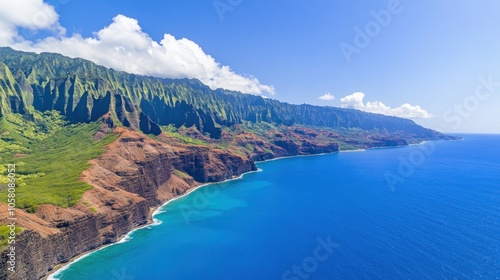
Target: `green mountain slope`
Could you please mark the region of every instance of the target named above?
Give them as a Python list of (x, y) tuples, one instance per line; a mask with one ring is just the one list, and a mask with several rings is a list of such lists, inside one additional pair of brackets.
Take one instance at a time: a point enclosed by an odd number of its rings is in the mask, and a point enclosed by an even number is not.
[[(339, 108), (288, 104), (279, 101), (221, 89), (213, 90), (194, 79), (163, 79), (130, 74), (99, 66), (89, 61), (45, 53), (39, 54), (16, 51), (9, 48), (0, 48), (0, 207), (6, 208), (9, 181), (7, 164), (16, 164), (16, 206), (19, 219), (16, 228), (19, 265), (16, 279), (41, 278), (56, 265), (88, 251), (117, 240), (133, 228), (149, 221), (151, 209), (204, 183), (223, 181), (256, 169), (255, 162), (279, 157), (337, 152), (341, 150), (405, 145), (425, 140), (450, 139), (454, 138), (420, 126), (410, 120)], [(6, 241), (11, 231), (4, 222), (0, 222), (0, 254), (6, 254)], [(5, 258), (0, 258), (0, 279), (7, 277)]]
[(116, 139), (117, 135), (109, 133), (98, 139), (94, 136), (101, 126), (99, 122), (72, 124), (67, 124), (56, 111), (47, 111), (43, 113), (31, 110), (24, 115), (16, 114), (8, 114), (0, 119), (0, 181), (0, 196), (3, 201), (7, 201), (7, 195), (6, 188), (8, 181), (5, 164), (16, 164), (16, 207), (32, 212), (41, 204), (51, 204), (63, 207), (72, 206), (79, 201), (84, 191), (91, 189), (90, 185), (79, 180), (80, 174), (90, 166), (88, 161), (101, 155), (104, 151), (103, 147)]
[(158, 78), (135, 75), (106, 68), (85, 60), (68, 58), (58, 54), (43, 53), (39, 54), (21, 52), (6, 48), (0, 48), (0, 116), (13, 112), (22, 114), (31, 106), (40, 111), (57, 110), (69, 120), (73, 122), (91, 122), (109, 112), (125, 126), (139, 129), (147, 134), (157, 134), (161, 132), (160, 126), (170, 125), (190, 127), (194, 125), (201, 132), (209, 134), (211, 138), (220, 138), (222, 127), (245, 123), (269, 123), (275, 125), (300, 125), (338, 129), (358, 129), (370, 131), (403, 132), (418, 138), (437, 139), (446, 137), (439, 133), (422, 127), (407, 119), (367, 113), (355, 110), (307, 105), (295, 105), (251, 95), (220, 89), (212, 90), (197, 80), (183, 79), (179, 80)]

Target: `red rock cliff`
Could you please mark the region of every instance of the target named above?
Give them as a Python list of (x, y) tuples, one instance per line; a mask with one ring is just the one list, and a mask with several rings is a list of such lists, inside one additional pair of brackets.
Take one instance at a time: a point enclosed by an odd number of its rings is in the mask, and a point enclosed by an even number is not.
[[(33, 214), (17, 209), (18, 225), (26, 229), (18, 236), (16, 245), (17, 259), (17, 270), (15, 274), (9, 274), (9, 279), (39, 279), (45, 276), (57, 265), (68, 261), (81, 254), (116, 241), (135, 227), (146, 224), (151, 218), (152, 209), (202, 183), (221, 181), (255, 169), (255, 164), (247, 157), (210, 147), (178, 144), (174, 146), (151, 139), (140, 133), (115, 127), (115, 132), (121, 134), (117, 140), (106, 147), (106, 152), (98, 158), (91, 161), (91, 167), (82, 173), (80, 178), (94, 187), (85, 193), (80, 202), (71, 208), (62, 208), (51, 205), (43, 205)], [(6, 250), (1, 257), (0, 279), (6, 279)], [(5, 204), (0, 204), (0, 213), (7, 213)]]

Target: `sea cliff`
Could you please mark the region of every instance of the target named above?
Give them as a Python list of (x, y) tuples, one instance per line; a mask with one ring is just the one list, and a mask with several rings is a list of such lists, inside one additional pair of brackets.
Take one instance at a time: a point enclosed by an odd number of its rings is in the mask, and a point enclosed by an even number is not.
[[(254, 159), (267, 159), (277, 156), (331, 152), (338, 152), (338, 144), (313, 144), (309, 140), (302, 148), (285, 141), (277, 141), (276, 145), (268, 143), (255, 143), (256, 136), (251, 134), (243, 135), (236, 140), (240, 144), (257, 144), (274, 149), (276, 153), (255, 153), (253, 158), (226, 150), (198, 145), (166, 144), (170, 140), (166, 134), (157, 141), (139, 132), (115, 126), (108, 118), (94, 137), (99, 137), (110, 129), (119, 136), (114, 142), (106, 146), (104, 154), (91, 161), (91, 167), (81, 174), (81, 179), (91, 185), (92, 189), (84, 193), (81, 201), (72, 207), (64, 208), (52, 205), (41, 205), (34, 214), (20, 209), (16, 210), (18, 225), (25, 229), (16, 239), (16, 273), (10, 273), (6, 271), (7, 250), (2, 252), (1, 260), (0, 279), (39, 279), (45, 277), (58, 265), (69, 261), (77, 256), (118, 240), (134, 228), (151, 222), (152, 211), (164, 203), (204, 183), (223, 181), (256, 169)], [(7, 213), (6, 204), (0, 204), (0, 213)]]
[[(255, 162), (280, 157), (336, 152), (340, 150), (407, 145), (426, 140), (447, 140), (455, 138), (418, 125), (411, 120), (328, 106), (294, 105), (263, 97), (219, 89), (213, 90), (196, 80), (161, 79), (115, 71), (82, 59), (74, 59), (55, 54), (24, 53), (7, 48), (0, 48), (0, 153), (2, 164), (19, 163), (20, 184), (17, 188), (20, 202), (16, 210), (17, 224), (22, 230), (16, 238), (16, 273), (7, 273), (7, 248), (0, 248), (0, 279), (41, 279), (57, 266), (77, 256), (118, 240), (132, 229), (150, 222), (152, 211), (164, 203), (204, 183), (219, 182), (256, 169)], [(0, 201), (0, 227), (6, 228), (7, 205)], [(1, 170), (0, 194), (6, 198), (6, 170)], [(0, 241), (5, 242), (5, 235), (0, 235)], [(68, 163), (60, 162), (63, 157)]]

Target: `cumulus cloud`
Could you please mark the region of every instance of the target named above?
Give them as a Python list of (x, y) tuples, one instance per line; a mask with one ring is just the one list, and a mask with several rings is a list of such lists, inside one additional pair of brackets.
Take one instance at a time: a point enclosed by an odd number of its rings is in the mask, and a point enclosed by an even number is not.
[(342, 108), (360, 109), (364, 108), (363, 99), (365, 94), (361, 92), (357, 92), (340, 99)]
[[(221, 88), (255, 94), (274, 94), (274, 87), (260, 83), (256, 77), (237, 74), (228, 66), (219, 64), (212, 56), (205, 53), (201, 47), (191, 40), (184, 38), (178, 39), (169, 34), (164, 34), (163, 38), (158, 42), (152, 39), (147, 33), (143, 32), (138, 20), (122, 15), (117, 15), (109, 25), (96, 32), (90, 37), (85, 38), (77, 33), (70, 36), (65, 36), (65, 30), (58, 23), (58, 16), (53, 7), (40, 0), (2, 0), (0, 4), (0, 29), (5, 32), (0, 33), (0, 45), (7, 45), (20, 50), (38, 52), (56, 52), (71, 57), (80, 57), (111, 68), (132, 73), (167, 78), (196, 78), (213, 89)], [(55, 35), (33, 42), (17, 34), (19, 26), (33, 30), (53, 30)]]
[(330, 93), (327, 93), (317, 98), (321, 99), (319, 100), (330, 101), (331, 101), (335, 99), (335, 96)]
[(65, 30), (58, 22), (59, 16), (55, 11), (54, 7), (43, 2), (43, 0), (4, 0), (0, 2), (0, 31), (0, 44), (5, 45), (11, 44), (15, 41), (24, 39), (18, 34), (18, 28), (24, 28), (34, 31), (43, 29), (46, 30), (53, 30), (56, 34), (61, 35), (65, 34)]
[(396, 108), (392, 108), (379, 101), (368, 102), (364, 103), (365, 94), (361, 92), (357, 92), (340, 99), (342, 108), (347, 108), (356, 109), (368, 112), (381, 114), (405, 118), (414, 119), (423, 119), (430, 118), (433, 116), (431, 114), (417, 105), (413, 105), (406, 103)]

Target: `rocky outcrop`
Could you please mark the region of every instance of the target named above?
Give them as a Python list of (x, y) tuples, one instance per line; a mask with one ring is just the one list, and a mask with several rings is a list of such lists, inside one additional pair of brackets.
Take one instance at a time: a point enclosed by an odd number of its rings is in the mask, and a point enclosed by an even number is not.
[[(350, 148), (403, 145), (415, 141), (453, 138), (420, 126), (409, 120), (339, 108), (289, 104), (270, 99), (218, 89), (213, 90), (196, 80), (172, 80), (134, 75), (109, 69), (81, 59), (73, 59), (55, 54), (39, 54), (19, 52), (8, 48), (0, 48), (0, 117), (13, 113), (27, 114), (33, 108), (39, 111), (55, 110), (72, 122), (93, 122), (104, 118), (103, 128), (93, 136), (99, 140), (112, 128), (121, 136), (106, 148), (107, 152), (92, 161), (91, 167), (81, 175), (81, 179), (94, 187), (83, 194), (81, 201), (70, 209), (44, 204), (33, 214), (18, 210), (19, 224), (25, 230), (18, 236), (18, 271), (9, 279), (37, 279), (47, 274), (55, 265), (69, 261), (72, 257), (117, 240), (134, 227), (145, 224), (150, 220), (151, 210), (167, 200), (184, 193), (201, 183), (221, 181), (255, 169), (255, 161), (287, 156), (332, 152), (339, 151), (339, 143)], [(0, 262), (0, 279), (6, 277), (6, 252), (2, 251)], [(164, 126), (172, 126), (177, 129), (172, 135), (166, 135)], [(175, 133), (192, 140), (197, 138), (202, 144), (193, 145)], [(7, 211), (0, 211), (0, 218), (5, 218)], [(143, 134), (155, 135), (155, 141)], [(5, 210), (5, 205), (0, 203), (0, 208)], [(120, 124), (127, 128), (115, 128)], [(310, 127), (322, 127), (321, 131)], [(335, 133), (333, 129), (344, 132)]]
[[(278, 157), (324, 153), (339, 152), (339, 146), (331, 132), (323, 130), (317, 130), (309, 128), (297, 126), (291, 126), (281, 130), (273, 129), (266, 132), (264, 136), (257, 135), (253, 133), (243, 133), (237, 134), (231, 142), (230, 147), (234, 149), (243, 148), (247, 151), (247, 156), (256, 161), (260, 161)], [(229, 138), (233, 136), (225, 136)]]
[(193, 177), (193, 179), (199, 182), (217, 182), (240, 175), (241, 174), (248, 171), (256, 170), (256, 165), (245, 157), (222, 150), (201, 146), (193, 146), (188, 149), (184, 148), (180, 148), (173, 152), (172, 164), (176, 169), (184, 172)]
[[(39, 279), (45, 276), (58, 264), (67, 262), (76, 256), (117, 240), (135, 227), (146, 224), (151, 218), (152, 209), (202, 183), (221, 181), (255, 169), (255, 164), (247, 158), (230, 152), (203, 146), (189, 145), (170, 145), (151, 139), (141, 133), (116, 127), (114, 132), (122, 134), (117, 140), (106, 147), (106, 152), (98, 158), (91, 161), (91, 167), (82, 173), (81, 179), (94, 187), (90, 190), (84, 193), (80, 203), (70, 208), (63, 208), (51, 205), (41, 205), (37, 211), (33, 214), (17, 209), (18, 223), (25, 230), (18, 236), (16, 245), (17, 259), (17, 269), (15, 274), (10, 274), (8, 279)], [(1, 258), (0, 279), (5, 279), (7, 275), (6, 268), (7, 252), (3, 251)], [(7, 213), (5, 204), (0, 204), (1, 211), (0, 218)], [(105, 123), (101, 131), (96, 134), (97, 138), (110, 125)], [(182, 171), (176, 175), (175, 169)]]
[[(8, 273), (8, 279), (39, 279), (46, 275), (56, 265), (70, 260), (81, 253), (90, 251), (101, 246), (115, 241), (133, 228), (147, 222), (150, 210), (150, 206), (146, 200), (137, 198), (118, 202), (111, 197), (101, 193), (102, 200), (113, 201), (112, 205), (102, 205), (101, 209), (106, 207), (110, 210), (97, 213), (93, 213), (90, 209), (81, 203), (69, 209), (64, 209), (49, 205), (42, 205), (36, 214), (20, 214), (28, 220), (44, 220), (45, 224), (34, 225), (20, 220), (17, 224), (25, 229), (16, 239), (16, 273)], [(4, 269), (7, 264), (3, 263), (0, 272), (0, 279), (6, 279), (7, 273)], [(2, 263), (6, 258), (4, 250), (1, 257)], [(18, 214), (23, 211), (17, 210)]]

